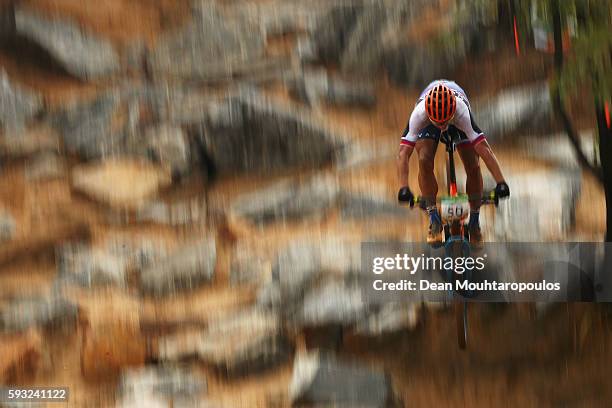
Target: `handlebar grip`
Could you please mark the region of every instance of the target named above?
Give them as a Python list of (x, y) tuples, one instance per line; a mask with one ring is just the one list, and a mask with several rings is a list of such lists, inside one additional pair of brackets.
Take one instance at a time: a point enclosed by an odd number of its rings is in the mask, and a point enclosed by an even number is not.
[(499, 198), (496, 193), (495, 190), (491, 190), (483, 196), (483, 204), (493, 204), (497, 207), (499, 203)]
[(412, 209), (415, 205), (416, 206), (424, 210), (426, 209), (426, 201), (420, 196), (416, 196), (414, 202), (414, 206), (411, 206)]

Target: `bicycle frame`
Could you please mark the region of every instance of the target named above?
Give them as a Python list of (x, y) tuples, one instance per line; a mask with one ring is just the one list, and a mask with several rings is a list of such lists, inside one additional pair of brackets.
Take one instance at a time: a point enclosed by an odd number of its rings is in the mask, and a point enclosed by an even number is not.
[[(470, 255), (470, 247), (464, 231), (464, 224), (462, 220), (455, 220), (444, 226), (445, 237), (445, 241), (444, 245), (446, 256), (456, 257), (461, 256), (465, 257)], [(458, 344), (461, 349), (465, 349), (467, 345), (468, 320), (467, 307), (467, 302), (453, 290), (449, 294), (454, 301), (454, 311), (457, 328), (457, 334)], [(458, 193), (455, 168), (454, 153), (456, 149), (456, 143), (444, 132), (446, 150), (448, 155), (447, 160), (447, 191), (450, 197), (457, 197)], [(457, 275), (453, 269), (447, 272), (449, 281), (453, 282), (457, 279)], [(464, 279), (470, 279), (466, 275)]]

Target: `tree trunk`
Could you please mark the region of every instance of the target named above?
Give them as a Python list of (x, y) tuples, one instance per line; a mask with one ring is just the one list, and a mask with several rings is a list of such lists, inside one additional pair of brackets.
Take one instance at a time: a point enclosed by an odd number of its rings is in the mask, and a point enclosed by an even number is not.
[[(565, 108), (561, 95), (560, 89), (556, 88), (553, 93), (552, 98), (553, 109), (563, 125), (580, 165), (592, 174), (599, 182), (603, 182), (600, 169), (593, 166), (588, 160), (582, 150), (579, 134), (575, 128), (570, 117)], [(563, 67), (562, 21), (560, 10), (559, 0), (550, 0), (553, 23), (554, 55), (554, 62), (557, 78), (560, 78)]]
[(604, 108), (603, 104), (598, 103), (596, 106), (597, 121), (599, 136), (599, 149), (600, 161), (602, 169), (603, 183), (606, 201), (606, 231), (605, 242), (612, 242), (612, 130), (607, 126)]

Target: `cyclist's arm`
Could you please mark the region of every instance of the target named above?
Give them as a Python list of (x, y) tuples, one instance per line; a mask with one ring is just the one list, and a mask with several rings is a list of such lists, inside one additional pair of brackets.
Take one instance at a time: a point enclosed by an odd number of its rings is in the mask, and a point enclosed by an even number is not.
[(501, 183), (505, 181), (504, 177), (497, 159), (486, 139), (483, 139), (474, 145), (474, 149), (480, 158), (481, 157), (486, 166), (497, 183)]
[(415, 130), (422, 129), (427, 121), (427, 118), (424, 106), (424, 102), (422, 100), (418, 102), (410, 116), (409, 120), (403, 133), (400, 142), (400, 146), (397, 163), (397, 170), (400, 187), (404, 187), (408, 186), (409, 174), (409, 161), (415, 146), (417, 139), (417, 135)]
[(406, 144), (401, 144), (399, 150), (398, 158), (397, 163), (397, 171), (399, 183), (400, 187), (408, 186), (409, 174), (409, 160), (412, 153), (414, 149), (414, 146)]

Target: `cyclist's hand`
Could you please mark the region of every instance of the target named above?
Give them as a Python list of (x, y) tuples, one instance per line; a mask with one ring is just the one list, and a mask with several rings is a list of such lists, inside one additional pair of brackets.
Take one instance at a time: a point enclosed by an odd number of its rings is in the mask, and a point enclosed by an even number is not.
[(509, 187), (506, 182), (500, 182), (502, 183), (498, 183), (495, 189), (495, 192), (497, 199), (500, 199), (509, 197), (510, 193)]
[(401, 203), (408, 203), (411, 207), (414, 206), (414, 201), (415, 199), (413, 194), (408, 186), (401, 187), (398, 193), (398, 201)]

